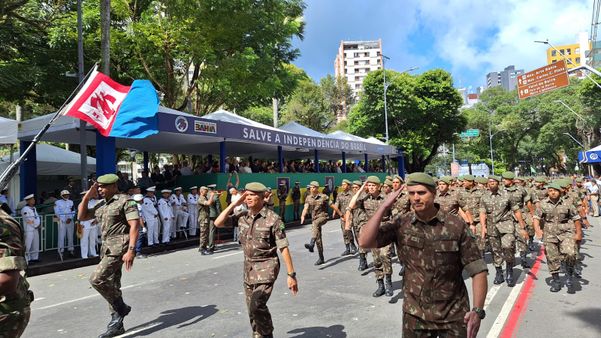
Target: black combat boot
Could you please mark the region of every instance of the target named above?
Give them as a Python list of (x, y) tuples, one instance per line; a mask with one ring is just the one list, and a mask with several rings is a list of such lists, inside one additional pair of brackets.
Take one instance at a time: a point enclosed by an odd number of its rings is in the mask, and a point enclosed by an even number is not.
[(496, 275), (493, 283), (497, 285), (500, 284), (502, 284), (504, 281), (503, 271), (502, 267), (495, 267), (496, 271)]
[(323, 251), (320, 251), (318, 252), (319, 256), (318, 260), (313, 264), (315, 265), (320, 265), (324, 264), (324, 258)]
[(553, 292), (559, 292), (561, 289), (561, 282), (558, 273), (553, 273), (552, 276), (551, 286), (550, 291)]
[(513, 265), (508, 263), (506, 263), (506, 278), (507, 286), (511, 287), (515, 286), (515, 283), (513, 273)]
[(346, 249), (344, 249), (346, 250), (342, 252), (341, 255), (342, 256), (350, 255), (350, 244), (345, 244)]
[(350, 253), (354, 255), (355, 254), (356, 254), (358, 250), (353, 241), (352, 243), (351, 241), (350, 246)]
[(307, 243), (304, 245), (306, 249), (308, 249), (310, 253), (314, 252), (315, 240), (314, 238), (311, 238), (310, 243)]
[(566, 282), (566, 286), (568, 290), (567, 292), (570, 294), (571, 294), (575, 293), (573, 280), (574, 272), (574, 267), (570, 265), (567, 265), (566, 268), (566, 278), (567, 276)]
[(405, 272), (404, 266), (401, 262), (399, 270), (399, 276), (403, 277), (404, 275), (404, 270)]
[(534, 238), (532, 236), (529, 238), (528, 245), (528, 249), (532, 252), (536, 251), (536, 246), (534, 242)]
[(359, 264), (358, 270), (361, 271), (362, 271), (366, 270), (368, 266), (365, 254), (361, 253), (359, 259), (360, 259)]
[(393, 293), (391, 276), (392, 275), (388, 274), (385, 279), (385, 294), (390, 297), (393, 296)]
[(527, 258), (527, 254), (524, 250), (524, 252), (521, 252), (520, 256), (521, 264), (522, 268), (527, 269), (527, 268), (531, 268), (531, 264), (528, 262)]
[(372, 296), (375, 297), (379, 297), (385, 294), (385, 290), (384, 283), (383, 279), (378, 279), (377, 281), (378, 287), (376, 291), (374, 292)]
[(123, 324), (124, 317), (128, 315), (131, 311), (131, 307), (125, 304), (122, 298), (118, 298), (113, 305), (113, 308), (117, 311), (111, 314), (112, 318), (107, 327), (107, 331), (99, 336), (99, 338), (105, 338), (117, 336), (125, 333), (125, 330)]

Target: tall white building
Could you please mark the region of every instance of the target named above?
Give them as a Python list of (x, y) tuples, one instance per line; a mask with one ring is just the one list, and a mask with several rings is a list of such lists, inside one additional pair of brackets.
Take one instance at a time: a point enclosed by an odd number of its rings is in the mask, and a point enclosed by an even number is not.
[(363, 81), (369, 72), (375, 70), (382, 68), (382, 48), (381, 39), (370, 41), (341, 41), (335, 61), (335, 76), (345, 76), (356, 98), (358, 99), (362, 90)]

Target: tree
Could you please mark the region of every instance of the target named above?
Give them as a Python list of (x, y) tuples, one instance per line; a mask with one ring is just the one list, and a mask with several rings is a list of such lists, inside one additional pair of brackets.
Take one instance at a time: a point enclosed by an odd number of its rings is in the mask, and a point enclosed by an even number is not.
[(262, 123), (269, 126), (273, 126), (273, 108), (268, 106), (254, 106), (256, 107), (251, 107), (244, 111), (238, 114), (239, 115), (257, 122)]
[[(466, 119), (459, 111), (462, 101), (460, 94), (453, 87), (451, 75), (444, 70), (434, 69), (417, 76), (386, 70), (386, 77), (389, 84), (387, 92), (388, 119), (390, 144), (404, 149), (407, 156), (407, 168), (409, 172), (418, 171), (423, 171), (425, 167), (435, 156), (439, 147), (444, 143), (455, 141), (455, 133), (462, 131), (466, 123)], [(372, 136), (381, 137), (385, 135), (383, 89), (383, 70), (370, 72), (363, 82), (363, 93), (359, 102), (351, 111), (349, 118), (349, 131), (354, 134), (365, 137)]]
[(354, 104), (354, 95), (352, 89), (348, 83), (346, 77), (334, 77), (329, 74), (320, 80), (320, 85), (324, 98), (331, 112), (336, 116), (346, 116), (348, 112), (348, 108)]
[(307, 127), (320, 132), (325, 132), (335, 123), (335, 115), (330, 109), (326, 101), (321, 87), (310, 80), (305, 80), (300, 82), (298, 86), (288, 101), (283, 108), (282, 123), (294, 121)]

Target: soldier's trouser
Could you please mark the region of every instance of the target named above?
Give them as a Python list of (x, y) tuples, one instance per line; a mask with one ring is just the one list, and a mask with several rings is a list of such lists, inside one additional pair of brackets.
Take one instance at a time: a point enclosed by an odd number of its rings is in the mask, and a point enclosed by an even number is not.
[(83, 230), (82, 236), (80, 240), (81, 257), (84, 258), (93, 257), (97, 255), (96, 250), (97, 231), (98, 227), (96, 225), (89, 227), (84, 227)]
[(194, 209), (193, 209), (189, 211), (188, 225), (189, 231), (189, 235), (191, 236), (195, 236), (197, 232), (198, 224), (198, 211)]
[(293, 212), (294, 220), (296, 220), (300, 219), (300, 200), (294, 200), (293, 203)]
[(558, 273), (562, 262), (569, 266), (575, 266), (578, 256), (576, 243), (571, 232), (567, 232), (563, 234), (555, 236), (545, 236), (544, 240), (545, 252), (547, 259), (548, 268), (550, 273)]
[(67, 237), (68, 251), (74, 251), (73, 245), (74, 229), (74, 224), (73, 220), (68, 224), (62, 221), (59, 221), (58, 246), (59, 252), (63, 252), (65, 244), (65, 237)]
[(341, 221), (341, 229), (343, 237), (344, 244), (349, 244), (354, 243), (354, 238), (352, 230), (346, 231), (345, 228), (345, 222), (343, 221)]
[(477, 246), (480, 251), (484, 251), (486, 246), (486, 238), (482, 238), (481, 234), (482, 230), (482, 226), (479, 221), (475, 224), (476, 228), (476, 234), (474, 234), (476, 237), (476, 242)]
[(214, 234), (215, 232), (214, 219), (210, 219), (200, 224), (200, 247), (203, 249), (214, 249)]
[(260, 335), (270, 335), (273, 331), (273, 326), (271, 316), (267, 304), (273, 289), (273, 283), (261, 284), (255, 284), (253, 285), (244, 283), (245, 295), (248, 312), (251, 326), (254, 333), (258, 333)]
[(508, 264), (513, 265), (515, 258), (515, 235), (512, 233), (500, 233), (496, 227), (492, 227), (492, 235), (487, 235), (487, 238), (490, 244), (493, 251), (493, 263), (495, 267), (502, 267), (503, 260)]
[(391, 244), (381, 248), (372, 249), (374, 271), (377, 279), (384, 279), (384, 276), (392, 274), (392, 266), (390, 256)]
[(438, 324), (436, 329), (430, 329), (433, 324), (423, 322), (422, 320), (406, 313), (403, 313), (403, 327), (402, 338), (431, 338), (438, 337), (442, 338), (459, 337), (467, 337), (467, 327), (463, 320), (444, 324)]
[(34, 260), (38, 260), (39, 256), (39, 233), (37, 229), (35, 230), (28, 230), (24, 233), (26, 249), (26, 255), (27, 261)]
[(169, 243), (171, 238), (170, 238), (173, 219), (169, 219), (167, 220), (163, 219), (162, 222), (162, 243)]
[(285, 222), (285, 212), (286, 206), (285, 202), (283, 203), (279, 203), (279, 215), (283, 222)]
[(31, 307), (27, 306), (22, 308), (10, 308), (10, 311), (6, 311), (0, 307), (0, 337), (5, 338), (3, 337), (11, 338), (16, 337), (20, 337), (26, 328), (30, 318), (30, 308)]
[(355, 234), (355, 236), (357, 239), (358, 252), (361, 254), (367, 254), (368, 250), (359, 246), (359, 241), (358, 243), (360, 231), (361, 227), (357, 226), (353, 224), (352, 226), (354, 230)]
[(214, 223), (215, 219), (214, 218), (210, 218), (209, 223), (209, 230), (208, 243), (208, 247), (210, 250), (214, 250), (215, 246), (214, 240), (215, 234), (216, 229)]
[(150, 246), (159, 243), (159, 222), (158, 218), (154, 217), (156, 218), (146, 220), (147, 234), (148, 245)]
[(323, 252), (322, 233), (322, 225), (326, 223), (328, 219), (324, 217), (320, 217), (312, 221), (311, 234), (311, 238), (314, 238), (318, 249), (318, 252)]
[(115, 256), (102, 253), (102, 258), (96, 269), (91, 275), (89, 280), (92, 286), (102, 297), (106, 299), (109, 304), (109, 309), (111, 313), (117, 312), (114, 307), (116, 300), (122, 297), (121, 286), (122, 267), (123, 263), (122, 259), (122, 255)]
[[(516, 247), (516, 252), (520, 253), (526, 253), (528, 250), (527, 244), (528, 246), (527, 240), (522, 236), (521, 232), (521, 228), (518, 222), (514, 222), (515, 229)], [(528, 231), (527, 229), (526, 227), (526, 231)]]

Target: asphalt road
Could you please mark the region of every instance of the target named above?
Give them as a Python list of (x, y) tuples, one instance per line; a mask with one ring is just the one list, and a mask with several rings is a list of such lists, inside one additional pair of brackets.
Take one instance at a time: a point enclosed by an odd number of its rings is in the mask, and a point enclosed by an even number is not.
[[(122, 282), (124, 299), (133, 309), (125, 321), (126, 332), (122, 337), (247, 337), (251, 335), (242, 288), (242, 253), (237, 244), (225, 244), (213, 256), (201, 256), (195, 248), (164, 253), (135, 261), (134, 270), (124, 274)], [(394, 264), (393, 284), (395, 291), (394, 297), (372, 298), (376, 285), (372, 270), (361, 273), (357, 270), (358, 260), (356, 256), (339, 257), (344, 248), (338, 219), (324, 225), (324, 239), (326, 264), (319, 267), (312, 265), (317, 258), (316, 253), (310, 255), (302, 245), (310, 238), (309, 225), (288, 231), (291, 251), (298, 277), (300, 293), (292, 297), (286, 286), (286, 272), (283, 265), (268, 305), (273, 317), (276, 337), (400, 337), (402, 324), (401, 319), (402, 304), (401, 281), (397, 274), (398, 265)], [(489, 291), (486, 304), (487, 317), (482, 323), (479, 337), (496, 337), (504, 334), (535, 337), (555, 336), (597, 337), (601, 335), (601, 307), (597, 304), (601, 286), (598, 280), (601, 264), (597, 258), (601, 253), (601, 222), (597, 219), (595, 228), (587, 233), (587, 240), (583, 247), (585, 269), (580, 289), (576, 294), (568, 295), (564, 290), (552, 295), (546, 282), (548, 275), (543, 258), (531, 282), (525, 283), (527, 273), (516, 267), (518, 282), (516, 287), (492, 286), (493, 272), (489, 276)], [(24, 337), (95, 337), (104, 331), (109, 319), (107, 304), (89, 285), (88, 277), (95, 267), (85, 267), (33, 277), (29, 281), (37, 299), (32, 305), (32, 316)], [(469, 279), (465, 281), (471, 295), (471, 283)], [(514, 328), (507, 332), (508, 323), (513, 323)]]

